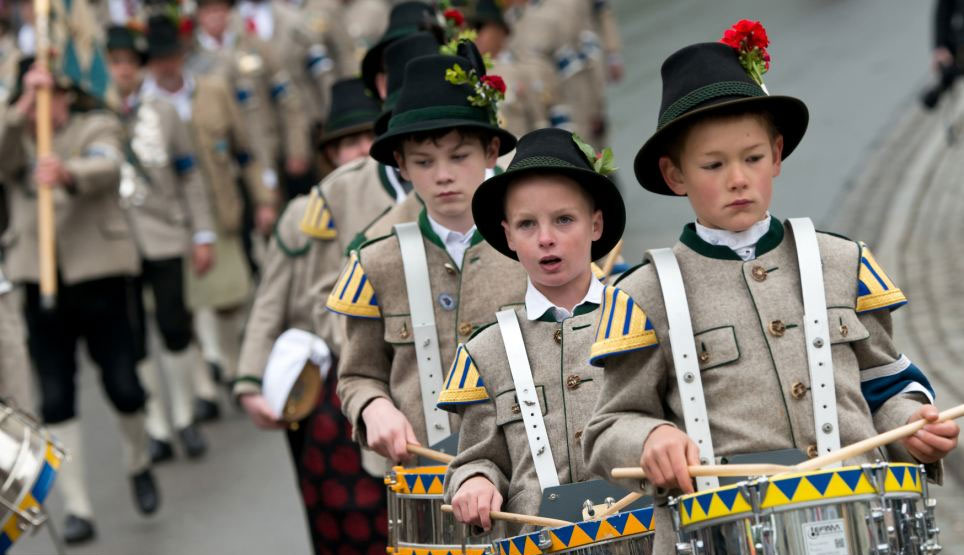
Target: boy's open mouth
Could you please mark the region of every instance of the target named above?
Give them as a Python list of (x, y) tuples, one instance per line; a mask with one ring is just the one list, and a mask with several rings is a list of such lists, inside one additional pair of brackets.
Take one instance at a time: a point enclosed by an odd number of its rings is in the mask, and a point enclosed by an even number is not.
[(540, 259), (539, 264), (544, 267), (552, 267), (557, 265), (561, 263), (562, 259), (556, 256), (549, 255), (551, 256), (545, 256)]

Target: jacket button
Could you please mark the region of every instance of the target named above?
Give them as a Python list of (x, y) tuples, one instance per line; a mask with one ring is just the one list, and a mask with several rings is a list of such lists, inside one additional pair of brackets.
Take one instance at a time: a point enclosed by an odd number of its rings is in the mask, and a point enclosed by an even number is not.
[(557, 328), (554, 332), (553, 337), (555, 341), (557, 344), (561, 344), (562, 340), (562, 330)]
[(756, 265), (751, 270), (751, 274), (753, 279), (758, 282), (762, 282), (766, 280), (768, 273), (766, 269), (761, 266)]
[(444, 267), (446, 271), (449, 275), (453, 275), (458, 271), (452, 263), (446, 263), (445, 262)]
[(573, 374), (567, 377), (566, 382), (566, 386), (569, 390), (573, 390), (577, 389), (580, 385), (582, 381), (579, 375)]
[(710, 354), (708, 351), (704, 350), (698, 354), (698, 356), (699, 362), (703, 362), (704, 363), (710, 360)]
[(406, 324), (403, 323), (402, 329), (400, 330), (399, 334), (400, 338), (404, 340), (408, 338), (410, 334)]
[(816, 445), (812, 444), (807, 447), (807, 456), (810, 458), (814, 458), (818, 456), (818, 450)]
[(772, 335), (776, 337), (781, 337), (784, 335), (786, 328), (785, 324), (780, 320), (774, 320), (769, 325), (769, 330)]
[(581, 438), (583, 434), (583, 430), (577, 430), (574, 435), (574, 439), (577, 444), (581, 442)]
[(519, 404), (517, 403), (516, 403), (511, 406), (511, 412), (515, 414), (517, 414), (521, 412), (521, 408)]
[(472, 332), (473, 328), (472, 324), (467, 322), (462, 322), (459, 327), (459, 333), (464, 336), (468, 336)]
[(841, 324), (839, 328), (840, 333), (842, 337), (847, 337), (849, 333), (849, 328), (846, 324)]
[(804, 384), (800, 382), (793, 382), (791, 389), (791, 394), (793, 398), (798, 400), (803, 398), (806, 394), (808, 388)]

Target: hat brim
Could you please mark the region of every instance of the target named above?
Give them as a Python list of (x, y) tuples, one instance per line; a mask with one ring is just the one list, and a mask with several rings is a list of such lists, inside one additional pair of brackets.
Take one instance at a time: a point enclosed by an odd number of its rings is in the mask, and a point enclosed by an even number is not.
[(762, 96), (758, 97), (721, 98), (694, 109), (668, 123), (656, 132), (639, 150), (634, 161), (634, 170), (637, 180), (645, 189), (654, 193), (671, 196), (677, 196), (666, 183), (659, 168), (659, 158), (666, 155), (666, 138), (677, 131), (680, 127), (697, 118), (717, 111), (730, 110), (736, 107), (757, 107), (770, 113), (778, 131), (783, 137), (782, 159), (786, 159), (795, 149), (803, 138), (809, 122), (809, 112), (805, 104), (799, 99), (788, 96)]
[(477, 229), (484, 239), (495, 249), (511, 259), (518, 260), (516, 252), (509, 248), (502, 223), (505, 219), (504, 201), (509, 185), (516, 180), (535, 173), (548, 173), (561, 174), (574, 180), (593, 197), (597, 209), (603, 212), (603, 232), (599, 239), (592, 243), (591, 252), (591, 260), (599, 260), (608, 254), (617, 244), (624, 232), (626, 221), (626, 214), (624, 201), (615, 183), (608, 178), (593, 171), (573, 167), (546, 165), (544, 166), (529, 166), (525, 168), (503, 172), (483, 182), (473, 195), (472, 206), (473, 216)]
[(361, 64), (361, 77), (366, 88), (374, 94), (378, 93), (375, 81), (375, 77), (378, 73), (383, 71), (384, 50), (392, 43), (401, 38), (418, 31), (417, 27), (403, 27), (385, 33), (380, 39), (365, 52)]
[(517, 141), (514, 135), (506, 130), (491, 124), (469, 119), (444, 118), (421, 121), (395, 129), (390, 129), (377, 137), (370, 149), (370, 156), (386, 165), (398, 167), (394, 155), (397, 143), (404, 137), (410, 134), (443, 129), (470, 128), (482, 129), (489, 131), (500, 138), (499, 156), (501, 156), (510, 152), (514, 149)]
[(335, 131), (328, 133), (323, 132), (318, 142), (319, 149), (323, 148), (330, 143), (347, 136), (368, 131), (373, 131), (374, 127), (374, 122), (368, 121), (370, 122), (361, 123), (335, 130)]

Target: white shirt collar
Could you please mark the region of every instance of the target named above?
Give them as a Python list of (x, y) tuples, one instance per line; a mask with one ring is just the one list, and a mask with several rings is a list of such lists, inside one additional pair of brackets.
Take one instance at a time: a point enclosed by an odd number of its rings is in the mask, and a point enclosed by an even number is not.
[(465, 252), (470, 245), (473, 236), (476, 230), (475, 224), (464, 234), (447, 228), (437, 222), (426, 212), (429, 223), (432, 229), (443, 242), (448, 253), (459, 268), (461, 268)]
[(203, 30), (198, 30), (196, 37), (199, 45), (204, 49), (208, 51), (214, 51), (216, 52), (233, 45), (235, 41), (235, 35), (229, 29), (224, 32), (223, 40), (219, 41), (215, 38)]
[(183, 121), (188, 121), (191, 119), (192, 107), (192, 99), (195, 84), (193, 78), (189, 74), (184, 73), (182, 86), (178, 91), (172, 92), (166, 90), (160, 87), (152, 75), (148, 74), (145, 78), (141, 88), (141, 96), (146, 97), (151, 96), (165, 100), (174, 106)]
[(771, 217), (768, 212), (764, 219), (754, 224), (744, 231), (736, 232), (705, 227), (697, 221), (695, 225), (698, 236), (709, 244), (728, 247), (744, 261), (756, 259), (756, 244), (769, 230), (771, 223)]
[[(528, 320), (532, 321), (538, 319), (548, 311), (552, 310), (555, 321), (560, 322), (572, 316), (572, 310), (554, 305), (543, 293), (539, 291), (529, 279), (525, 296), (525, 305)], [(601, 304), (605, 287), (597, 278), (592, 276), (586, 295), (573, 309), (587, 302), (593, 303), (597, 305)]]

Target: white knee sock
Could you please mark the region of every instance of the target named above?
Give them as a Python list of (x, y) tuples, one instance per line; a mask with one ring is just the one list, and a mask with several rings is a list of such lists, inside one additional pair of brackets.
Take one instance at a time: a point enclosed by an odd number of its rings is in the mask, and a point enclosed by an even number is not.
[(164, 408), (162, 387), (160, 374), (157, 365), (149, 354), (146, 359), (140, 362), (137, 369), (141, 382), (148, 394), (146, 406), (146, 426), (148, 434), (155, 439), (169, 442), (171, 434), (171, 428)]
[(65, 504), (65, 511), (68, 515), (72, 515), (89, 520), (93, 518), (92, 506), (86, 480), (82, 431), (77, 418), (62, 423), (47, 425), (48, 430), (61, 442), (68, 454), (68, 459), (62, 464), (56, 477), (55, 484), (63, 496)]
[(129, 414), (119, 414), (118, 418), (123, 448), (123, 453), (125, 465), (130, 475), (137, 474), (150, 467), (150, 461), (147, 442), (147, 433), (145, 427), (145, 415), (140, 412)]
[(168, 380), (172, 418), (175, 429), (180, 430), (185, 428), (193, 422), (193, 403), (195, 391), (194, 376), (199, 370), (205, 373), (209, 372), (206, 364), (202, 358), (199, 349), (192, 343), (180, 352), (162, 351), (162, 358)]

